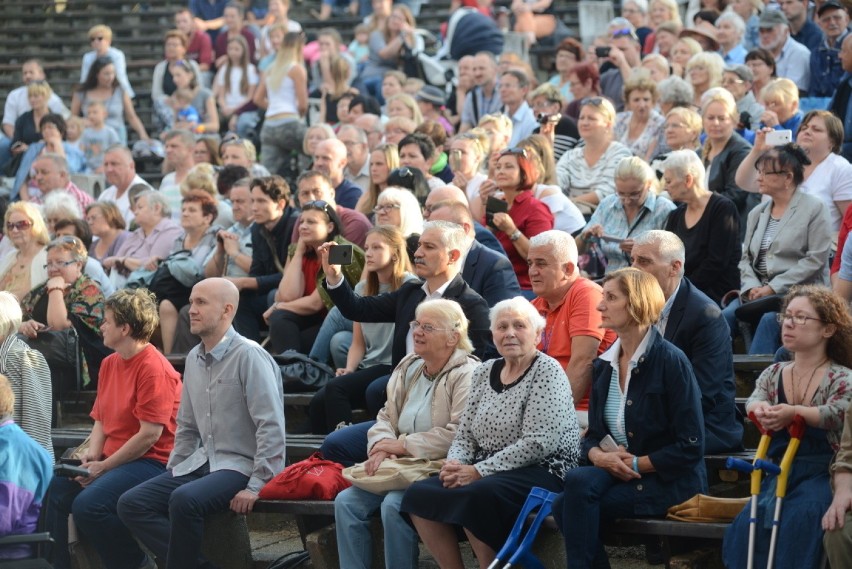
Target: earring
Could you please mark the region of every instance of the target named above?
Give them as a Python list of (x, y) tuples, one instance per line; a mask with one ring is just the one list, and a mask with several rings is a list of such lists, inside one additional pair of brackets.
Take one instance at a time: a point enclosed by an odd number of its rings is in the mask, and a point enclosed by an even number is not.
[(397, 257), (395, 256), (393, 257), (391, 258), (393, 259), (391, 259), (393, 263), (396, 263), (397, 261)]

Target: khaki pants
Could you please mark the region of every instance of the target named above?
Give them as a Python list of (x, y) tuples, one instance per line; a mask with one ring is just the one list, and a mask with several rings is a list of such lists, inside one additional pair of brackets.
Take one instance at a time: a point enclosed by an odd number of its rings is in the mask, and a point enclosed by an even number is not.
[(824, 536), (824, 546), (831, 568), (852, 567), (852, 512), (847, 512), (843, 528), (837, 530), (826, 532)]

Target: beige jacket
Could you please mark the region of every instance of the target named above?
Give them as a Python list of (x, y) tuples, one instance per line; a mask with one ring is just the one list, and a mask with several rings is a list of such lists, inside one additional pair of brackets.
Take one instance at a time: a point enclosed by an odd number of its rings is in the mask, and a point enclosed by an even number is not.
[(378, 413), (377, 422), (368, 432), (368, 451), (380, 440), (391, 438), (401, 440), (409, 454), (416, 458), (440, 459), (445, 458), (456, 432), (460, 418), (465, 408), (474, 369), (479, 363), (477, 357), (456, 349), (444, 369), (449, 371), (440, 377), (432, 393), (431, 419), (433, 427), (428, 431), (406, 435), (398, 432), (397, 428), (400, 413), (406, 402), (407, 394), (405, 379), (409, 367), (422, 365), (423, 361), (418, 355), (412, 353), (404, 357), (394, 370), (387, 388), (388, 399), (385, 405)]

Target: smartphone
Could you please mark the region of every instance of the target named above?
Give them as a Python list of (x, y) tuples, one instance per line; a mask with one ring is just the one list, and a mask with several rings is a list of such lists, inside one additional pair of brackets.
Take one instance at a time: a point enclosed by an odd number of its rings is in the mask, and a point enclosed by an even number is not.
[(781, 146), (792, 142), (792, 130), (776, 130), (766, 134), (766, 144), (772, 146)]
[(609, 57), (611, 47), (607, 46), (600, 46), (595, 48), (595, 53), (596, 57), (600, 58), (604, 58)]
[(493, 222), (493, 217), (495, 213), (503, 212), (504, 213), (508, 212), (508, 203), (493, 196), (489, 196), (486, 205), (486, 224), (490, 227), (496, 230), (497, 229)]
[(600, 441), (599, 446), (603, 451), (608, 452), (614, 452), (619, 450), (618, 445), (615, 441), (612, 436), (608, 434)]
[(61, 464), (73, 466), (77, 466), (78, 467), (82, 465), (82, 460), (78, 459), (61, 457), (59, 460)]
[(625, 239), (607, 235), (603, 235), (599, 238), (603, 241), (604, 241), (612, 243), (620, 243), (624, 241), (624, 240)]
[(455, 172), (461, 169), (461, 151), (457, 150), (451, 150), (448, 157), (450, 169)]
[(64, 464), (58, 464), (54, 466), (54, 476), (68, 478), (74, 478), (79, 476), (86, 477), (90, 476), (89, 472), (86, 468)]
[(349, 265), (352, 263), (353, 253), (353, 245), (336, 245), (329, 250), (329, 264), (334, 265)]

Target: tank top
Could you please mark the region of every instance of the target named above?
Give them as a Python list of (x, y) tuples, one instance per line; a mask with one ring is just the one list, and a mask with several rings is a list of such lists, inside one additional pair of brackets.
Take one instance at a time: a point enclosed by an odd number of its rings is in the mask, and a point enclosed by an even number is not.
[(269, 117), (282, 114), (289, 114), (298, 115), (297, 103), (294, 83), (292, 79), (289, 75), (292, 65), (290, 63), (277, 89), (274, 89), (270, 82), (268, 76), (265, 80), (267, 89), (268, 107), (266, 113)]

